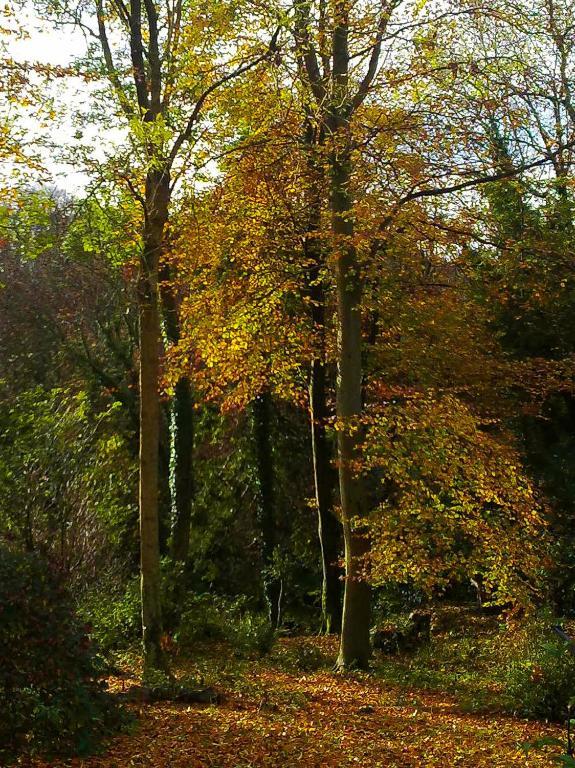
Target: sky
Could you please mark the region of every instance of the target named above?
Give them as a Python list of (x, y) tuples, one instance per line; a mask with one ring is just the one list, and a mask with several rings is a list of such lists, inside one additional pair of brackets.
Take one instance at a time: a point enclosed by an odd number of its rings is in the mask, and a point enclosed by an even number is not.
[(57, 30), (51, 29), (49, 24), (38, 17), (30, 8), (26, 8), (23, 13), (18, 15), (17, 23), (28, 31), (29, 35), (28, 39), (11, 38), (8, 46), (10, 54), (16, 61), (35, 61), (64, 66), (70, 64), (76, 56), (80, 55), (86, 50), (86, 41), (83, 34), (79, 30), (69, 27), (65, 30)]
[[(65, 67), (72, 64), (76, 58), (86, 52), (87, 42), (83, 33), (71, 26), (61, 29), (54, 29), (48, 22), (41, 20), (28, 5), (22, 13), (18, 13), (11, 26), (27, 30), (27, 37), (9, 35), (5, 41), (7, 55), (19, 63), (31, 62)], [(84, 141), (92, 142), (95, 156), (101, 155), (104, 145), (94, 126), (79, 126), (73, 121), (73, 111), (88, 109), (90, 101), (90, 88), (81, 78), (58, 78), (49, 86), (48, 95), (56, 99), (56, 118), (43, 127), (34, 116), (22, 115), (21, 124), (26, 132), (26, 139), (33, 142), (35, 138), (63, 147), (72, 145), (75, 141), (74, 137), (79, 127), (84, 129)], [(52, 185), (72, 194), (81, 194), (90, 179), (86, 173), (61, 161), (57, 156), (56, 150), (47, 150), (42, 153), (45, 166)]]

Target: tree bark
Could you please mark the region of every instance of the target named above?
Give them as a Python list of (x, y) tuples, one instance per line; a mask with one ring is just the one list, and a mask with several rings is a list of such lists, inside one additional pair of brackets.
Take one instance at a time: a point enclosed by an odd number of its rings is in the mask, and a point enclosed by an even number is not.
[(279, 626), (281, 619), (281, 608), (282, 586), (281, 581), (274, 572), (274, 553), (277, 542), (277, 526), (275, 504), (275, 473), (271, 435), (271, 397), (269, 392), (264, 391), (254, 399), (252, 407), (259, 496), (259, 520), (262, 546), (263, 586), (270, 624), (274, 629)]
[(335, 9), (335, 23), (332, 42), (333, 58), (333, 91), (328, 124), (331, 134), (332, 146), (329, 161), (333, 244), (336, 263), (337, 333), (338, 363), (336, 400), (338, 423), (338, 450), (341, 511), (344, 540), (346, 575), (340, 649), (337, 664), (338, 668), (367, 667), (370, 659), (370, 588), (363, 574), (364, 559), (369, 549), (369, 542), (356, 522), (365, 518), (366, 506), (363, 484), (357, 465), (360, 456), (362, 399), (361, 277), (359, 260), (354, 242), (353, 200), (351, 191), (352, 159), (350, 120), (352, 109), (348, 93), (348, 78), (349, 56), (348, 45), (349, 25), (347, 0), (338, 0)]
[(333, 509), (333, 491), (336, 474), (332, 465), (332, 451), (325, 427), (327, 415), (326, 392), (327, 387), (325, 363), (317, 359), (312, 361), (310, 373), (310, 408), (312, 449), (316, 505), (318, 517), (318, 534), (321, 552), (322, 570), (322, 632), (327, 634), (338, 633), (341, 629), (342, 607), (342, 591), (339, 566), (340, 526)]
[[(194, 439), (194, 404), (191, 382), (188, 377), (181, 377), (176, 384), (171, 406), (172, 470), (173, 476), (171, 556), (174, 560), (185, 564), (188, 560), (194, 489), (194, 472), (193, 461)], [(177, 302), (169, 282), (171, 278), (169, 265), (164, 264), (162, 268), (161, 294), (165, 334), (169, 344), (177, 344), (180, 339), (180, 325)]]
[(305, 280), (304, 292), (309, 301), (312, 327), (316, 343), (316, 354), (310, 365), (309, 394), (310, 426), (315, 494), (322, 568), (322, 596), (321, 631), (327, 634), (338, 633), (341, 628), (342, 587), (338, 563), (340, 549), (341, 527), (333, 509), (334, 493), (337, 475), (332, 465), (333, 455), (332, 446), (325, 430), (328, 416), (328, 371), (326, 363), (325, 325), (326, 301), (323, 271), (325, 267), (325, 257), (321, 237), (322, 190), (324, 178), (321, 154), (325, 136), (324, 128), (315, 129), (310, 115), (305, 123), (304, 140), (306, 146), (308, 175), (307, 202), (308, 217), (304, 242)]
[(169, 173), (151, 169), (146, 177), (146, 214), (138, 289), (140, 368), (140, 478), (139, 493), (141, 572), (142, 622), (144, 657), (144, 671), (164, 668), (164, 660), (161, 646), (162, 624), (159, 531), (159, 487), (158, 478), (159, 456), (160, 408), (159, 390), (160, 324), (158, 293), (158, 267), (169, 201)]
[(194, 437), (193, 398), (190, 380), (186, 377), (182, 377), (176, 384), (172, 407), (172, 415), (174, 478), (173, 521), (172, 528), (171, 555), (174, 560), (185, 564), (188, 560), (189, 550), (194, 489), (193, 460)]

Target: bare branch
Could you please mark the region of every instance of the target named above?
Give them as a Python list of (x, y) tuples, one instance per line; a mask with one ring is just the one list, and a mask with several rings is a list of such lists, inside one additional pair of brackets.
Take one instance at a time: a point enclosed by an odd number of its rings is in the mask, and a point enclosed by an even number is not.
[(575, 147), (575, 141), (563, 145), (554, 151), (537, 160), (514, 167), (508, 168), (499, 172), (477, 177), (448, 186), (414, 190), (406, 194), (398, 201), (397, 205), (400, 206), (411, 201), (428, 197), (434, 197), (452, 193), (494, 182), (501, 181), (507, 179), (513, 178), (526, 171), (541, 167), (553, 162), (553, 159), (566, 150)]

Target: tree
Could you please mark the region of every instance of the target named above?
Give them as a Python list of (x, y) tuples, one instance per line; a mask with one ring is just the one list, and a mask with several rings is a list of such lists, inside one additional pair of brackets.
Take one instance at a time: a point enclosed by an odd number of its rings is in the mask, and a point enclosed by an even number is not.
[(106, 208), (101, 200), (76, 201), (53, 192), (24, 190), (1, 211), (0, 228), (3, 237), (0, 348), (1, 411), (6, 442), (2, 455), (2, 475), (5, 492), (2, 507), (3, 528), (25, 542), (26, 548), (45, 552), (62, 567), (77, 588), (123, 563), (118, 572), (126, 572), (136, 564), (137, 522), (135, 471), (137, 448), (138, 408), (136, 358), (136, 324), (131, 299), (133, 284), (121, 263), (130, 250), (129, 215), (119, 206)]
[(203, 399), (216, 401), (224, 412), (246, 409), (253, 463), (263, 592), (272, 627), (280, 622), (282, 586), (278, 570), (282, 523), (279, 512), (282, 506), (278, 477), (281, 473), (276, 429), (278, 402), (299, 403), (304, 396), (303, 383), (299, 378), (305, 334), (301, 316), (296, 310), (294, 265), (289, 263), (294, 235), (280, 205), (276, 207), (266, 192), (270, 178), (266, 172), (268, 158), (250, 150), (247, 143), (244, 151), (239, 151), (226, 161), (221, 180), (214, 189), (188, 200), (180, 214), (184, 219), (180, 240), (176, 247), (183, 279), (179, 287), (183, 294), (181, 343), (170, 356), (170, 377), (173, 381), (190, 368)]
[[(140, 517), (143, 637), (146, 669), (164, 666), (160, 642), (162, 631), (159, 557), (158, 476), (160, 421), (159, 381), (161, 334), (161, 319), (159, 290), (161, 257), (165, 252), (165, 237), (174, 185), (187, 164), (202, 113), (211, 96), (228, 82), (267, 59), (275, 47), (275, 35), (269, 46), (256, 45), (246, 50), (236, 46), (230, 60), (217, 62), (216, 47), (228, 33), (237, 32), (234, 10), (219, 15), (225, 29), (217, 24), (218, 9), (213, 9), (211, 32), (202, 39), (206, 26), (202, 7), (184, 5), (180, 0), (167, 7), (148, 1), (135, 0), (128, 7), (121, 2), (96, 1), (93, 16), (72, 18), (97, 39), (99, 50), (97, 66), (103, 66), (117, 107), (129, 129), (130, 155), (115, 163), (115, 180), (123, 180), (142, 207), (142, 220), (137, 297), (139, 317), (140, 467), (139, 507)], [(177, 390), (184, 397), (174, 412), (182, 419), (190, 417), (189, 388), (185, 383)], [(66, 7), (53, 4), (52, 9), (60, 23), (71, 21)], [(189, 473), (190, 450), (175, 466)], [(179, 429), (191, 430), (190, 424), (180, 424)]]
[(350, 80), (350, 52), (349, 48), (351, 4), (346, 0), (339, 0), (334, 4), (329, 24), (331, 31), (331, 43), (325, 41), (325, 10), (320, 8), (319, 55), (316, 50), (312, 35), (311, 3), (306, 1), (297, 3), (294, 29), (300, 75), (315, 100), (314, 110), (327, 133), (330, 194), (332, 257), (336, 273), (338, 364), (336, 399), (338, 424), (337, 431), (341, 518), (344, 536), (346, 576), (340, 651), (337, 665), (343, 669), (353, 666), (366, 667), (370, 656), (370, 591), (364, 573), (364, 562), (369, 546), (365, 531), (361, 531), (361, 522), (367, 514), (365, 492), (356, 469), (361, 439), (362, 390), (361, 269), (354, 240), (355, 236), (352, 187), (353, 157), (352, 122), (355, 114), (367, 96), (378, 70), (382, 41), (392, 13), (400, 3), (394, 0), (384, 3), (374, 30), (370, 26), (368, 34), (374, 32), (375, 37), (363, 55), (367, 60), (367, 68), (355, 91)]

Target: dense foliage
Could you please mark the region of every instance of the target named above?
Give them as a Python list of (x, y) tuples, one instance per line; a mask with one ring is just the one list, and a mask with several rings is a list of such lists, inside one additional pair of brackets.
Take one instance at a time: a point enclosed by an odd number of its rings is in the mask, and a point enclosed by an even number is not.
[(121, 715), (113, 706), (100, 681), (104, 669), (89, 636), (90, 628), (75, 616), (72, 599), (63, 585), (62, 576), (40, 558), (2, 546), (0, 552), (0, 654), (2, 661), (0, 673), (0, 704), (3, 712), (0, 730), (0, 755), (3, 760), (20, 752), (71, 752), (79, 755), (89, 752), (101, 737), (121, 720)]
[[(575, 43), (571, 4), (565, 0), (494, 0), (484, 6), (458, 0), (271, 0), (257, 4), (241, 0), (98, 0), (73, 7), (58, 0), (32, 2), (38, 23), (81, 51), (65, 64), (29, 60), (18, 48), (32, 27), (8, 2), (0, 26), (0, 159), (9, 161), (0, 181), (0, 540), (11, 623), (4, 637), (27, 661), (10, 671), (12, 749), (83, 749), (103, 725), (92, 641), (116, 661), (129, 657), (142, 640), (141, 677), (170, 681), (170, 661), (194, 657), (198, 648), (232, 648), (238, 663), (269, 652), (282, 634), (338, 634), (338, 670), (371, 669), (373, 650), (413, 654), (417, 683), (428, 684), (449, 652), (473, 665), (472, 647), (433, 627), (453, 602), (480, 616), (470, 629), (503, 637), (506, 702), (494, 693), (493, 704), (529, 717), (563, 719), (575, 682), (569, 648), (551, 639), (550, 626), (575, 614), (575, 284), (572, 271), (575, 236)], [(327, 657), (308, 648), (286, 664), (321, 667)], [(42, 651), (35, 627), (43, 627), (46, 681), (34, 677), (33, 661)], [(83, 640), (75, 614), (91, 626)], [(489, 625), (488, 612), (499, 612), (498, 626)]]

